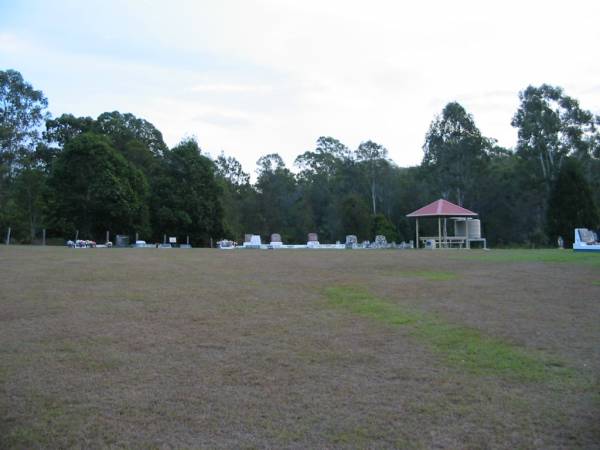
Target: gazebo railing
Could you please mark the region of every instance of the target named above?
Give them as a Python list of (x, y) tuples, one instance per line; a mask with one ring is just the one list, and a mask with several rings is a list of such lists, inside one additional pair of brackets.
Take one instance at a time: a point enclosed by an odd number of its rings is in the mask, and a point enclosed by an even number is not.
[(448, 236), (440, 238), (439, 236), (420, 236), (419, 240), (424, 247), (427, 241), (435, 241), (435, 248), (449, 248), (456, 247), (461, 248), (465, 247), (468, 243), (477, 242), (481, 242), (484, 249), (487, 248), (487, 243), (485, 238), (468, 238), (465, 236)]

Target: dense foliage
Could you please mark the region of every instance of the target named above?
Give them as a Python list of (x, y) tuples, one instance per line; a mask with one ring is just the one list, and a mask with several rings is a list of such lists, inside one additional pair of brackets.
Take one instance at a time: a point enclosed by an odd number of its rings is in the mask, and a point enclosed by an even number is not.
[(560, 235), (568, 245), (572, 244), (574, 238), (573, 233), (573, 228), (596, 228), (600, 219), (590, 186), (583, 174), (580, 163), (576, 160), (570, 159), (563, 164), (550, 193), (548, 209), (547, 226), (548, 236), (552, 239), (557, 239)]
[(14, 242), (38, 242), (43, 228), (49, 236), (62, 240), (76, 236), (103, 241), (106, 231), (158, 241), (165, 235), (178, 237), (180, 242), (188, 236), (194, 245), (205, 245), (220, 238), (242, 239), (245, 233), (261, 234), (267, 240), (271, 233), (279, 233), (286, 242), (305, 242), (308, 231), (318, 233), (321, 242), (341, 241), (350, 233), (362, 241), (383, 233), (390, 241), (410, 240), (414, 235), (414, 224), (405, 219), (406, 214), (440, 197), (480, 212), (484, 233), (492, 245), (544, 246), (554, 244), (558, 235), (570, 241), (574, 226), (596, 227), (600, 226), (596, 205), (600, 205), (600, 148), (599, 119), (558, 88), (552, 86), (528, 87), (519, 94), (520, 104), (511, 122), (519, 134), (514, 150), (499, 147), (494, 139), (482, 135), (471, 115), (458, 102), (450, 102), (432, 122), (425, 136), (421, 165), (402, 169), (389, 159), (386, 147), (367, 139), (353, 151), (334, 137), (318, 137), (314, 149), (308, 149), (296, 158), (294, 168), (287, 168), (279, 154), (269, 154), (258, 158), (255, 183), (235, 158), (222, 154), (213, 160), (203, 153), (195, 140), (186, 140), (170, 150), (159, 132), (150, 122), (128, 113), (106, 112), (95, 119), (65, 114), (53, 119), (47, 111), (48, 102), (41, 91), (36, 90), (15, 70), (0, 71), (0, 232), (11, 226)]

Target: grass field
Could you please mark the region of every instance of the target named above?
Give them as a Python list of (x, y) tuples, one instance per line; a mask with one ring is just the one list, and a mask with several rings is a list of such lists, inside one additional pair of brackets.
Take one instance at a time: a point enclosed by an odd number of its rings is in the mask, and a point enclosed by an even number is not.
[(399, 448), (600, 448), (600, 256), (562, 251), (307, 251), (112, 249), (69, 250), (65, 248), (0, 246), (0, 448)]

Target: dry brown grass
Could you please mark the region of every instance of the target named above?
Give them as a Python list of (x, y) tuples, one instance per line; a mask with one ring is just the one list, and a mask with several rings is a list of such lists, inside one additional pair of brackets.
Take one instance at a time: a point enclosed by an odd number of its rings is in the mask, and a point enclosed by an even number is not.
[[(495, 262), (463, 257), (459, 252), (393, 251), (246, 251), (133, 249), (86, 250), (1, 246), (0, 251), (0, 448), (335, 448), (591, 448), (600, 446), (600, 399), (598, 377), (600, 370), (600, 287), (591, 282), (598, 279), (599, 265), (502, 258)], [(327, 286), (359, 286), (393, 306), (448, 323), (476, 330), (482, 335), (524, 351), (552, 356), (578, 375), (572, 381), (522, 380), (468, 370), (451, 363), (407, 326), (396, 326), (332, 306), (325, 296)]]

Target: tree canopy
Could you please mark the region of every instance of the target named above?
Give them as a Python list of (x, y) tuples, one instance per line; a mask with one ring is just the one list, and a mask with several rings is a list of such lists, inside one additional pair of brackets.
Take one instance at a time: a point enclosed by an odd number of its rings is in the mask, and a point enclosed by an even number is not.
[(149, 229), (147, 200), (149, 192), (147, 181), (141, 171), (129, 164), (125, 158), (116, 151), (106, 137), (92, 133), (83, 133), (67, 143), (64, 150), (56, 160), (50, 180), (50, 185), (54, 192), (51, 211), (56, 226), (72, 237), (73, 230), (79, 230), (82, 236), (95, 237), (103, 236), (106, 230), (111, 230), (115, 233), (130, 234), (136, 231), (147, 233)]

